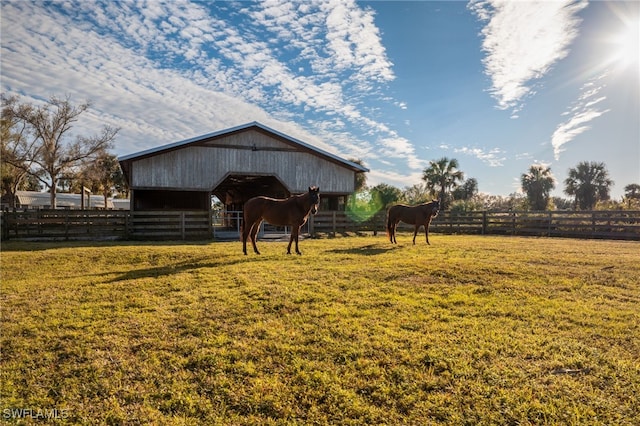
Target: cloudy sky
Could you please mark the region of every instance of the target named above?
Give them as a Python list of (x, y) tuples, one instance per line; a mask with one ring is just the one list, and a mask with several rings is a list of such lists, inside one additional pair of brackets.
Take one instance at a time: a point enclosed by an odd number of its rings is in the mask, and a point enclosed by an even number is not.
[(95, 134), (104, 123), (121, 128), (113, 153), (123, 155), (255, 121), (348, 159), (361, 159), (370, 170), (368, 184), (387, 183), (401, 188), (419, 183), (427, 163), (445, 156), (457, 159), (466, 178), (477, 178), (481, 192), (504, 196), (519, 190), (519, 177), (534, 163), (549, 165), (559, 184), (554, 194), (561, 196), (567, 170), (582, 161), (604, 161), (615, 184), (611, 195), (621, 198), (625, 184), (640, 183), (640, 93), (639, 44), (640, 2), (568, 1), (423, 1), (277, 0), (259, 1), (55, 1), (1, 0), (1, 92), (20, 95), (23, 101), (38, 103), (52, 96), (70, 97), (72, 103), (92, 102), (92, 107), (73, 128), (77, 134)]

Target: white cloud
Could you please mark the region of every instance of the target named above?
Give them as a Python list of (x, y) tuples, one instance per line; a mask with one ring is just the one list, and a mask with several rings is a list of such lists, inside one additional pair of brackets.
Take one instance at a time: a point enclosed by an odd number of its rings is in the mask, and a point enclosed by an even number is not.
[(391, 170), (376, 169), (367, 174), (367, 184), (370, 186), (374, 186), (380, 183), (385, 183), (401, 188), (415, 184), (417, 182), (422, 182), (422, 171), (409, 174), (401, 173), (403, 171)]
[(518, 153), (515, 155), (515, 159), (518, 160), (527, 160), (533, 158), (533, 156), (531, 153), (525, 152), (521, 152), (523, 153)]
[(395, 136), (384, 138), (379, 141), (382, 148), (380, 154), (384, 157), (406, 158), (407, 162), (407, 166), (411, 169), (420, 169), (427, 165), (425, 161), (418, 158), (415, 154), (414, 146), (405, 138), (395, 135)]
[(579, 19), (577, 13), (588, 5), (586, 0), (575, 1), (571, 0), (550, 1), (476, 0), (469, 3), (469, 8), (486, 24), (481, 32), (483, 39), (482, 48), (486, 55), (484, 59), (485, 72), (492, 80), (491, 94), (497, 100), (499, 109), (514, 109), (514, 118), (522, 107), (522, 103), (526, 97), (535, 94), (533, 84), (549, 72), (553, 65), (567, 56), (571, 44), (578, 34)]
[[(411, 167), (417, 167), (419, 163), (408, 140), (402, 138), (363, 107), (372, 96), (380, 96), (377, 87), (396, 78), (374, 22), (374, 11), (361, 8), (355, 1), (315, 1), (300, 3), (278, 0), (250, 3), (224, 3), (214, 5), (231, 11), (223, 20), (212, 13), (214, 3), (190, 2), (121, 2), (81, 0), (55, 3), (45, 7), (39, 2), (3, 1), (2, 90), (28, 96), (72, 95), (72, 101), (92, 100), (91, 124), (111, 124), (122, 128), (117, 140), (116, 153), (126, 153), (257, 120), (339, 155), (376, 158), (381, 150), (390, 149)], [(338, 125), (332, 127), (323, 125), (328, 121)]]
[(478, 148), (461, 147), (463, 148), (455, 148), (453, 152), (475, 157), (487, 164), (491, 167), (498, 167), (503, 166), (506, 159), (503, 155), (503, 151), (498, 148), (494, 148), (488, 151)]
[(599, 80), (602, 80), (606, 75), (606, 73), (582, 85), (581, 93), (576, 102), (566, 111), (561, 115), (570, 117), (566, 120), (558, 125), (551, 138), (551, 143), (553, 147), (555, 160), (559, 160), (560, 155), (564, 150), (563, 146), (590, 128), (588, 124), (593, 120), (611, 110), (608, 109), (598, 109), (596, 106), (607, 98), (604, 96), (599, 96), (600, 91), (604, 88), (604, 84), (599, 84)]
[(361, 82), (371, 79), (382, 81), (388, 81), (394, 78), (390, 63), (386, 57), (385, 50), (380, 40), (379, 32), (373, 21), (373, 12), (369, 10), (363, 10), (357, 6), (356, 2), (352, 0), (331, 0), (327, 2), (320, 2), (320, 9), (327, 13), (326, 18), (328, 48), (334, 58), (334, 64), (339, 69), (349, 69), (354, 66), (359, 70), (354, 77)]
[[(105, 39), (94, 32), (84, 32), (62, 15), (52, 15), (26, 2), (3, 5), (3, 23), (12, 28), (11, 35), (3, 33), (3, 90), (25, 95), (28, 101), (38, 101), (30, 96), (37, 94), (43, 98), (70, 95), (73, 102), (92, 101), (93, 107), (76, 129), (80, 133), (83, 125), (90, 135), (104, 123), (123, 128), (116, 141), (119, 154), (154, 146), (254, 120), (269, 122), (269, 116), (258, 108), (221, 92), (213, 91), (194, 83), (176, 71), (157, 68), (154, 63), (115, 42), (105, 44)], [(23, 21), (38, 28), (47, 28), (54, 37), (45, 37), (22, 26)], [(218, 110), (218, 105), (226, 105), (234, 114), (225, 114)], [(28, 21), (22, 18), (28, 14)]]

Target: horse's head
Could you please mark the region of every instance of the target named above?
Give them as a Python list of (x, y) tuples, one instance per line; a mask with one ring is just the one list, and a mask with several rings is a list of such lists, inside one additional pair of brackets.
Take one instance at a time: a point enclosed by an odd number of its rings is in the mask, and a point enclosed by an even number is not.
[(432, 200), (432, 202), (430, 203), (432, 206), (431, 217), (435, 217), (438, 215), (440, 207), (440, 203), (439, 200)]
[(320, 199), (319, 191), (319, 187), (315, 186), (313, 187), (309, 187), (309, 193), (308, 191), (311, 208), (311, 212), (312, 214), (316, 214), (318, 210)]

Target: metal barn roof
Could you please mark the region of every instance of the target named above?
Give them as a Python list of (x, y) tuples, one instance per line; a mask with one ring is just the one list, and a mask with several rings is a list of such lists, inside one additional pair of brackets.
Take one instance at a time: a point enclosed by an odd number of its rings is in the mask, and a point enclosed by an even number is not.
[(153, 155), (166, 151), (178, 149), (191, 144), (237, 132), (248, 130), (253, 128), (258, 129), (271, 134), (293, 145), (296, 145), (315, 154), (340, 164), (357, 172), (369, 172), (369, 169), (359, 164), (347, 160), (311, 145), (254, 121), (249, 123), (203, 135), (164, 145), (139, 152), (118, 157), (118, 161), (123, 162)]

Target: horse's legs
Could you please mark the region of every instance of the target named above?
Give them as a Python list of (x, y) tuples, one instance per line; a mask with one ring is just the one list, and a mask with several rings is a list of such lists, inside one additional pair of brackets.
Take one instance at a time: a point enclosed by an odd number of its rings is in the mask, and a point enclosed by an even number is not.
[(414, 228), (413, 243), (414, 246), (415, 244), (415, 242), (416, 236), (419, 230), (421, 224), (417, 223)]
[(303, 226), (301, 225), (298, 227), (297, 228), (295, 234), (295, 250), (298, 255), (302, 255), (302, 254), (299, 249), (298, 245), (299, 241), (299, 236), (300, 228)]
[(294, 237), (294, 227), (292, 226), (291, 234), (290, 235), (290, 239), (287, 248), (287, 254), (291, 254), (291, 247)]
[(252, 226), (245, 218), (242, 228), (242, 233), (243, 251), (244, 255), (247, 255), (246, 245), (248, 236), (249, 236)]
[(298, 255), (299, 255), (303, 254), (299, 251), (298, 242), (299, 244), (299, 230), (301, 226), (297, 228), (294, 224), (292, 227), (290, 239), (287, 249), (287, 254), (291, 254), (291, 246), (294, 241), (295, 241), (295, 250)]
[(397, 244), (396, 235), (397, 229), (397, 225), (398, 227), (399, 222), (394, 222), (392, 228), (392, 243)]
[(394, 223), (390, 220), (388, 226), (389, 239), (392, 244), (396, 242), (394, 240), (395, 234), (395, 230), (396, 224)]
[(395, 238), (396, 229), (398, 222), (397, 222), (390, 217), (389, 218), (387, 224), (387, 234), (388, 232), (389, 239), (392, 244), (396, 243)]
[(256, 254), (260, 254), (256, 244), (257, 236), (257, 234), (259, 230), (263, 220), (261, 218), (254, 222), (254, 223), (251, 229), (250, 235), (252, 244), (254, 251)]
[(424, 226), (425, 228), (426, 242), (429, 246), (430, 244), (428, 236), (429, 227), (429, 223), (427, 223)]

